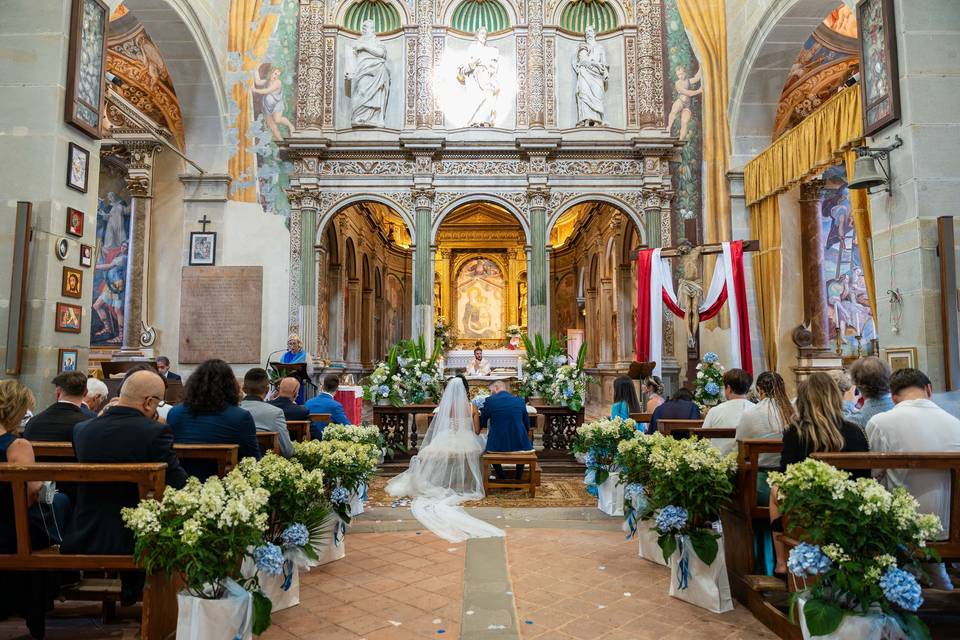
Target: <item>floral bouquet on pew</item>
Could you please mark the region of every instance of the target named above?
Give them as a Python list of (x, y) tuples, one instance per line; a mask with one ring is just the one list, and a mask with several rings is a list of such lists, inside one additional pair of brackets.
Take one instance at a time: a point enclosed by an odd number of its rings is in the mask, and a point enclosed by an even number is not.
[(921, 587), (915, 575), (922, 574), (918, 563), (938, 560), (936, 552), (925, 545), (941, 533), (941, 523), (934, 514), (918, 514), (918, 502), (903, 487), (889, 491), (873, 479), (852, 479), (849, 473), (813, 459), (788, 466), (786, 473), (771, 473), (767, 481), (778, 489), (778, 503), (787, 523), (787, 533), (803, 541), (789, 553), (788, 570), (799, 581), (801, 589), (791, 602), (791, 612), (797, 600), (802, 603), (801, 614), (810, 635), (827, 635), (838, 631), (850, 616), (884, 616), (910, 639), (930, 638), (928, 630), (915, 613), (922, 603)]
[[(234, 603), (234, 622), (241, 628), (250, 609), (250, 595), (243, 596), (243, 589), (252, 593), (253, 633), (260, 634), (269, 626), (271, 603), (261, 592), (257, 578), (244, 579), (241, 574), (241, 564), (249, 549), (262, 545), (270, 525), (269, 492), (246, 478), (238, 467), (222, 478), (212, 477), (203, 483), (193, 476), (181, 490), (167, 488), (161, 500), (143, 499), (137, 507), (121, 509), (124, 523), (133, 532), (135, 541), (134, 555), (147, 573), (161, 572), (181, 575), (186, 589), (179, 597), (188, 602), (199, 600), (227, 600)], [(180, 605), (181, 619), (188, 608)], [(203, 607), (192, 605), (190, 611)]]
[(649, 436), (637, 431), (633, 438), (622, 440), (618, 443), (615, 464), (620, 471), (620, 482), (624, 484), (624, 530), (629, 540), (636, 535), (639, 523), (652, 518), (653, 509), (648, 494), (651, 481), (649, 459), (656, 437), (663, 437), (658, 434)]
[(334, 510), (344, 523), (349, 524), (351, 518), (350, 507), (351, 492), (356, 493), (360, 488), (376, 471), (380, 450), (376, 445), (354, 442), (325, 439), (294, 443), (294, 457), (306, 470), (322, 470), (325, 495), (332, 504)]
[(708, 352), (703, 356), (702, 361), (696, 366), (697, 372), (695, 381), (694, 400), (703, 413), (709, 407), (717, 406), (723, 399), (723, 392), (724, 388), (723, 379), (724, 367), (719, 364), (719, 356), (713, 352)]
[(584, 480), (588, 490), (593, 496), (598, 496), (598, 486), (603, 484), (618, 467), (615, 463), (619, 443), (637, 438), (636, 422), (631, 419), (624, 420), (619, 418), (602, 419), (578, 426), (572, 445), (572, 450), (578, 459), (582, 459), (587, 468)]

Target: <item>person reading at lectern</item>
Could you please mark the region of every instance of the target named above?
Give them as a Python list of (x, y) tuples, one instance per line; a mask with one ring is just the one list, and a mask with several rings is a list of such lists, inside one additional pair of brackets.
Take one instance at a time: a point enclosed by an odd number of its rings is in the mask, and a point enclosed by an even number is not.
[[(306, 373), (311, 378), (313, 374), (313, 366), (312, 359), (308, 353), (303, 349), (303, 344), (300, 338), (297, 334), (291, 334), (288, 339), (287, 344), (287, 351), (280, 357), (280, 363), (285, 364), (289, 364), (306, 363)], [(301, 385), (296, 398), (296, 404), (303, 404), (305, 396), (305, 386)]]
[(474, 359), (469, 362), (466, 368), (466, 375), (469, 377), (478, 377), (489, 376), (491, 373), (491, 365), (483, 356), (483, 352), (481, 348), (477, 347), (474, 351)]

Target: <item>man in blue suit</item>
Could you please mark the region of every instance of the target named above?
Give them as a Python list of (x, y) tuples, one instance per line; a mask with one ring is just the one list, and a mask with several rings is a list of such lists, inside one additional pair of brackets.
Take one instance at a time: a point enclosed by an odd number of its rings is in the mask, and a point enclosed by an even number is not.
[[(524, 400), (509, 393), (503, 381), (494, 381), (489, 387), (491, 395), (485, 399), (480, 414), (480, 429), (488, 428), (486, 450), (492, 452), (513, 452), (532, 451), (534, 448), (528, 435), (530, 420)], [(516, 467), (516, 479), (521, 481), (525, 465), (519, 463)], [(503, 471), (501, 465), (493, 465), (498, 480), (503, 478)]]
[[(317, 396), (307, 401), (306, 406), (310, 414), (330, 414), (332, 424), (352, 424), (344, 411), (342, 404), (335, 400), (334, 396), (339, 386), (339, 380), (338, 376), (331, 374), (324, 377), (322, 385), (323, 389)], [(323, 430), (328, 422), (313, 422), (311, 426), (311, 439), (322, 439)]]

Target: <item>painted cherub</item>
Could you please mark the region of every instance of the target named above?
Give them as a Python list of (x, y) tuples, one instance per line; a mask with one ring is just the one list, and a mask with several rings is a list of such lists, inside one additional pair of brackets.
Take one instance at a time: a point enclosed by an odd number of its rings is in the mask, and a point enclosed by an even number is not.
[[(673, 84), (677, 94), (669, 115), (667, 127), (671, 134), (677, 115), (680, 119), (679, 141), (686, 141), (688, 134), (688, 125), (693, 113), (690, 108), (692, 97), (703, 94), (700, 69), (692, 78), (689, 78), (687, 69), (680, 64), (676, 68), (677, 81)], [(696, 90), (692, 87), (697, 84)]]
[(283, 125), (289, 129), (290, 135), (295, 134), (295, 127), (284, 114), (283, 94), (281, 78), (282, 70), (266, 62), (255, 70), (253, 94), (263, 96), (261, 100), (266, 122), (276, 140), (280, 140), (284, 138), (278, 126)]

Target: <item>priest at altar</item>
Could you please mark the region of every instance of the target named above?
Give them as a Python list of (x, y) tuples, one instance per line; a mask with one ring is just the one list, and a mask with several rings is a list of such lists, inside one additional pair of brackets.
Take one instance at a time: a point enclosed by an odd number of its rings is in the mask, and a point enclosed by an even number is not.
[(484, 358), (482, 349), (478, 347), (474, 351), (474, 356), (466, 366), (466, 377), (485, 377), (491, 375), (492, 367), (488, 360)]

